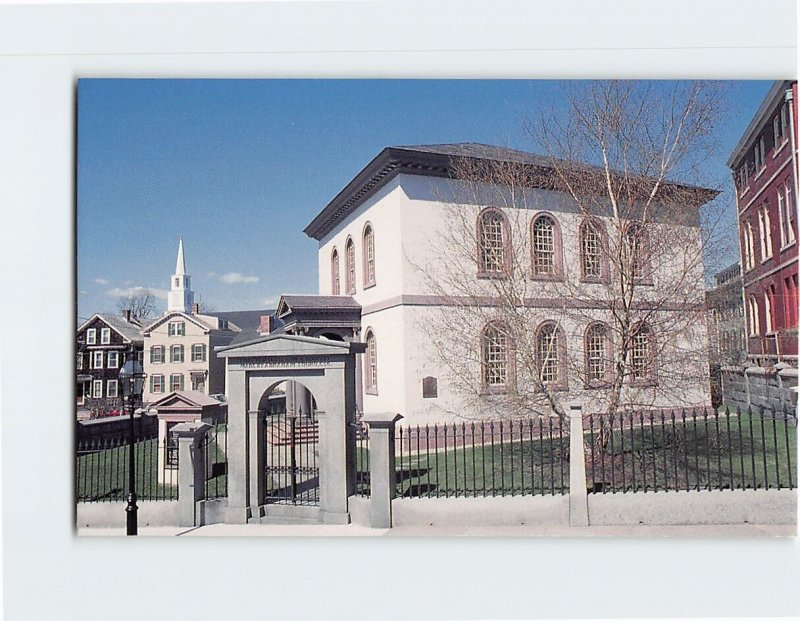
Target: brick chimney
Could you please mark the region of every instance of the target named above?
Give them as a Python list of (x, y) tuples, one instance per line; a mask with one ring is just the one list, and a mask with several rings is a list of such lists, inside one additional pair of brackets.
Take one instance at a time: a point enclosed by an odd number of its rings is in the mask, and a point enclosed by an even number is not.
[(257, 332), (261, 335), (267, 335), (273, 331), (274, 327), (274, 315), (262, 315), (260, 318), (260, 325)]
[(125, 321), (130, 323), (131, 322), (132, 312), (130, 309), (125, 309), (122, 314)]
[(200, 310), (199, 309), (199, 303), (195, 303), (197, 302), (191, 304), (191, 313), (194, 314), (199, 314)]

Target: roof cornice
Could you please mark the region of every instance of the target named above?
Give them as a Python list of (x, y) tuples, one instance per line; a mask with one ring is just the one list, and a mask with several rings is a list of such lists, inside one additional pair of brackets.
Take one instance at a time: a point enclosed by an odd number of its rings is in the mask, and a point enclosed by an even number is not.
[(751, 142), (755, 134), (760, 133), (771, 114), (774, 106), (784, 99), (784, 92), (792, 87), (794, 80), (778, 80), (772, 86), (770, 90), (762, 102), (731, 154), (726, 164), (729, 168), (734, 169), (740, 164), (743, 155), (746, 155)]
[[(303, 231), (306, 235), (319, 241), (332, 230), (361, 204), (375, 194), (399, 174), (448, 178), (456, 178), (456, 164), (460, 161), (479, 161), (487, 159), (478, 155), (444, 153), (416, 150), (412, 147), (386, 147), (340, 191)], [(556, 181), (553, 175), (553, 167), (539, 162), (519, 162), (537, 174), (530, 175), (537, 187), (551, 189)], [(697, 207), (711, 200), (718, 195), (718, 191), (680, 183), (666, 182), (665, 188), (669, 187), (696, 190)], [(580, 165), (588, 171), (594, 167)]]

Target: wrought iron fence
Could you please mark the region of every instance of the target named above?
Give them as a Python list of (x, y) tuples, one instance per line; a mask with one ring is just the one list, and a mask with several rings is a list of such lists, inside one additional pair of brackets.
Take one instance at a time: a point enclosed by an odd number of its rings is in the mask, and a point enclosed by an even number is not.
[(566, 494), (569, 490), (569, 438), (560, 420), (546, 417), (509, 421), (436, 424), (432, 426), (399, 427), (396, 434), (396, 492), (399, 497), (470, 497)]
[(227, 456), (228, 452), (227, 437), (227, 420), (215, 424), (205, 435), (202, 441), (202, 445), (205, 458), (205, 470), (204, 499), (211, 499), (227, 497), (228, 471)]
[(605, 493), (678, 490), (769, 489), (794, 488), (796, 484), (797, 420), (794, 414), (747, 411), (695, 409), (666, 412), (588, 416), (587, 476), (591, 493)]
[(371, 491), (370, 484), (370, 466), (369, 443), (369, 435), (367, 425), (359, 422), (355, 424), (355, 454), (354, 458), (355, 468), (355, 474), (354, 478), (355, 486), (355, 495), (362, 496), (369, 496)]
[[(119, 438), (95, 438), (82, 441), (77, 444), (75, 474), (75, 490), (77, 502), (109, 502), (125, 500), (128, 492), (128, 452), (130, 448), (126, 439)], [(167, 446), (156, 438), (140, 439), (133, 445), (135, 465), (135, 488), (138, 499), (164, 501), (178, 499), (178, 471), (177, 454), (175, 454), (173, 464), (169, 463)]]
[(266, 416), (264, 423), (265, 443), (265, 501), (269, 503), (303, 505), (319, 505), (319, 468), (317, 464), (317, 458), (319, 435), (318, 423), (314, 412), (310, 416), (301, 418), (282, 413)]

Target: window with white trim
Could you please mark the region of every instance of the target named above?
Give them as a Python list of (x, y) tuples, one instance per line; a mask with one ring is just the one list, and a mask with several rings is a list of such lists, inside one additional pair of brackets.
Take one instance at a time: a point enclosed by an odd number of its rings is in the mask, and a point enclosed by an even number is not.
[(745, 224), (744, 239), (745, 265), (746, 270), (752, 270), (755, 264), (754, 247), (754, 241), (753, 230), (751, 222), (748, 220)]
[(111, 332), (110, 328), (102, 328), (101, 331), (101, 344), (105, 345), (110, 344), (110, 340)]
[(168, 336), (185, 336), (185, 322), (181, 321), (179, 322), (168, 322)]
[(154, 374), (150, 376), (150, 393), (164, 393), (164, 374)]
[(606, 351), (607, 329), (605, 325), (601, 323), (594, 323), (588, 329), (586, 335), (586, 375), (588, 383), (604, 382), (606, 378)]
[(108, 351), (107, 358), (107, 368), (112, 369), (119, 368), (119, 352), (114, 350), (110, 350), (112, 351)]
[(165, 347), (162, 345), (155, 345), (150, 347), (150, 364), (161, 364), (165, 362)]
[(760, 330), (759, 311), (759, 307), (757, 299), (754, 295), (751, 295), (749, 299), (748, 310), (748, 322), (749, 336), (758, 336)]
[(173, 391), (183, 390), (184, 384), (184, 375), (180, 373), (175, 374), (170, 374), (170, 390)]
[(554, 227), (553, 220), (547, 216), (540, 216), (534, 222), (532, 228), (533, 268), (534, 275), (554, 275), (556, 270), (555, 256), (556, 250)]
[(774, 287), (770, 286), (764, 293), (765, 313), (765, 323), (766, 333), (772, 333), (775, 329), (774, 306)]
[(536, 337), (536, 353), (540, 379), (543, 384), (551, 384), (556, 383), (560, 380), (561, 374), (559, 366), (559, 349), (561, 345), (559, 341), (559, 331), (555, 323), (546, 323), (537, 330)]
[(84, 355), (82, 352), (78, 352), (76, 356), (76, 369), (80, 370), (84, 368)]
[(103, 369), (103, 351), (96, 351), (92, 353), (92, 369)]
[(363, 239), (364, 267), (364, 286), (371, 286), (375, 284), (375, 258), (374, 235), (373, 229), (371, 224), (367, 224), (364, 230)]
[(499, 324), (490, 323), (484, 329), (482, 335), (482, 345), (483, 387), (488, 390), (505, 388), (509, 386), (512, 378), (511, 367), (511, 339), (503, 328)]
[(181, 345), (172, 345), (170, 348), (170, 362), (175, 363), (184, 363), (184, 347), (181, 343)]
[(340, 295), (340, 281), (339, 258), (337, 249), (334, 248), (331, 255), (331, 274), (332, 288), (331, 286), (332, 295)]
[(592, 222), (586, 221), (581, 228), (581, 253), (582, 273), (585, 278), (599, 278), (602, 276), (601, 263), (602, 243), (600, 234), (596, 226)]
[(94, 380), (92, 383), (92, 397), (97, 399), (102, 398), (103, 394), (103, 380)]
[(86, 331), (86, 344), (88, 345), (92, 345), (96, 344), (96, 330), (95, 328), (91, 328)]
[(106, 391), (107, 397), (112, 398), (116, 398), (118, 395), (118, 384), (117, 380), (108, 380), (107, 382)]
[(506, 224), (504, 218), (500, 212), (494, 209), (488, 209), (479, 215), (478, 226), (478, 254), (479, 273), (490, 274), (503, 274), (507, 272), (507, 264), (506, 249), (507, 239)]
[(366, 347), (365, 390), (371, 393), (377, 394), (377, 358), (376, 341), (374, 333), (371, 329), (368, 329), (365, 337)]
[(787, 178), (783, 184), (779, 185), (777, 194), (779, 218), (781, 245), (782, 248), (790, 245), (795, 242), (794, 221), (794, 207), (792, 199), (791, 178)]
[(653, 353), (651, 350), (652, 332), (648, 326), (644, 325), (638, 328), (632, 336), (631, 347), (631, 376), (634, 381), (640, 381), (652, 378), (652, 357)]
[(771, 226), (768, 208), (766, 205), (760, 208), (758, 212), (759, 226), (759, 232), (761, 256), (761, 260), (762, 262), (772, 258), (772, 253)]
[(761, 136), (758, 141), (755, 145), (753, 150), (756, 173), (758, 173), (765, 165), (765, 143), (764, 138), (765, 137)]
[(348, 239), (345, 246), (346, 262), (346, 289), (348, 294), (355, 294), (356, 290), (355, 286), (356, 278), (355, 273), (356, 269), (355, 264), (356, 263), (355, 256), (355, 247), (352, 239)]
[(202, 344), (193, 344), (192, 347), (191, 357), (192, 362), (206, 362), (206, 345), (201, 343)]

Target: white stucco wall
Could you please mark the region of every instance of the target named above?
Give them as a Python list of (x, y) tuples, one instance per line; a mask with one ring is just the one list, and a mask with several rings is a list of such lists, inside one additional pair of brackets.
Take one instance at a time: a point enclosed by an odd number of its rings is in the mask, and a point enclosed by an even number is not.
[[(475, 261), (452, 250), (451, 245), (474, 225), (478, 214), (485, 206), (499, 206), (508, 219), (515, 251), (521, 256), (519, 275), (525, 298), (550, 300), (558, 296), (568, 301), (573, 298), (605, 298), (605, 285), (580, 283), (579, 244), (578, 232), (583, 218), (575, 204), (562, 194), (545, 190), (525, 191), (525, 209), (503, 209), (488, 191), (484, 202), (454, 205), (454, 201), (465, 201), (469, 192), (458, 181), (400, 174), (321, 240), (319, 255), (319, 293), (331, 294), (331, 252), (334, 244), (339, 251), (341, 289), (345, 293), (345, 240), (349, 234), (356, 243), (356, 300), (363, 306), (362, 337), (369, 326), (375, 331), (378, 348), (378, 395), (364, 394), (364, 412), (399, 412), (405, 417), (403, 424), (451, 420), (468, 413), (467, 397), (456, 385), (454, 374), (430, 346), (430, 327), (447, 330), (448, 323), (464, 336), (467, 347), (476, 348), (482, 324), (463, 330), (464, 314), (448, 316), (448, 309), (438, 306), (442, 295), (458, 295), (464, 283), (473, 294), (492, 295), (492, 283), (477, 279)], [(677, 385), (668, 368), (659, 369), (660, 385), (647, 396), (648, 404), (658, 407), (701, 405), (710, 403), (706, 371), (707, 333), (700, 324), (680, 333), (667, 343), (665, 355), (682, 358), (682, 365), (694, 370)], [(666, 288), (673, 287), (688, 258), (693, 267), (685, 283), (702, 283), (699, 228), (666, 221), (649, 228), (654, 243), (674, 242), (676, 259), (654, 262), (653, 286), (642, 290), (641, 296), (663, 297)], [(564, 282), (555, 283), (529, 279), (530, 223), (543, 210), (557, 219), (561, 230)], [(531, 332), (541, 320), (559, 320), (565, 332), (569, 357), (577, 361), (583, 358), (583, 337), (589, 318), (610, 321), (601, 311), (584, 311), (583, 317), (553, 308), (533, 308)], [(376, 286), (363, 290), (362, 236), (365, 223), (371, 222), (375, 236)], [(598, 402), (598, 390), (585, 390), (582, 381), (571, 374), (565, 400), (578, 398), (590, 404)], [(422, 398), (422, 377), (437, 377), (438, 397)], [(674, 293), (676, 304), (697, 295), (695, 287), (685, 286)], [(611, 220), (605, 219), (606, 228), (611, 229)], [(474, 376), (480, 377), (477, 363)]]

